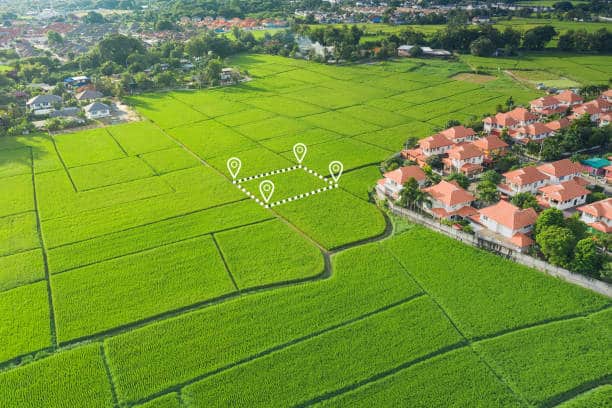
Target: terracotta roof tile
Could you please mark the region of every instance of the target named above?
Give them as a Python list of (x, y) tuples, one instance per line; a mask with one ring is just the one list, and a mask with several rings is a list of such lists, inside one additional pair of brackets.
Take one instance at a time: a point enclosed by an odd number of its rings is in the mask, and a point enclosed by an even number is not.
[(537, 168), (532, 166), (528, 166), (523, 168), (508, 172), (503, 174), (503, 175), (507, 181), (518, 185), (522, 185), (531, 184), (541, 180), (545, 180), (549, 178), (537, 169)]
[(491, 206), (479, 210), (481, 217), (484, 216), (495, 221), (496, 222), (513, 230), (517, 230), (534, 224), (537, 218), (537, 214), (533, 208), (522, 209), (504, 200), (500, 200), (499, 202)]
[(502, 140), (502, 139), (495, 135), (492, 135), (475, 140), (473, 143), (475, 146), (483, 150), (489, 150), (500, 149), (508, 147), (508, 144)]
[(447, 206), (453, 206), (462, 203), (467, 203), (475, 200), (475, 197), (470, 193), (462, 188), (455, 182), (449, 182), (444, 180), (439, 183), (431, 187), (424, 189), (424, 191), (428, 193), (437, 201), (441, 202)]
[(606, 199), (582, 206), (577, 208), (577, 210), (591, 215), (597, 217), (603, 217), (612, 220), (612, 197)]
[(583, 166), (579, 163), (575, 163), (568, 159), (564, 159), (553, 162), (544, 164), (536, 167), (539, 171), (547, 175), (557, 177), (561, 177), (582, 172)]
[(439, 133), (450, 140), (464, 139), (471, 136), (473, 136), (477, 133), (471, 128), (467, 128), (463, 126), (455, 126), (444, 130)]
[(398, 184), (403, 185), (408, 179), (413, 178), (418, 182), (427, 180), (426, 174), (419, 166), (413, 165), (409, 166), (401, 167), (395, 170), (388, 172), (384, 173), (384, 177), (393, 180)]
[(420, 147), (424, 149), (434, 149), (447, 146), (450, 146), (454, 144), (451, 140), (438, 133), (421, 140), (420, 143)]
[(570, 180), (559, 184), (547, 186), (539, 188), (539, 190), (544, 196), (559, 202), (572, 200), (573, 199), (584, 195), (588, 195), (591, 192), (573, 180)]
[(569, 90), (567, 90), (562, 92), (555, 96), (556, 99), (561, 102), (570, 103), (582, 103), (583, 99), (582, 97)]
[(465, 160), (471, 158), (483, 156), (483, 152), (477, 147), (472, 143), (466, 143), (459, 145), (455, 146), (448, 151), (448, 157), (452, 159), (459, 160)]
[(530, 237), (525, 234), (521, 233), (515, 233), (509, 241), (520, 248), (524, 248), (532, 245), (534, 242)]

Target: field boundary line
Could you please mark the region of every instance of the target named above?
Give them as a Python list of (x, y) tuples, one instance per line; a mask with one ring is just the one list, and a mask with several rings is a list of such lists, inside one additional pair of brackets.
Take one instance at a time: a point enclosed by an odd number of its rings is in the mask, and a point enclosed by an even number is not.
[(398, 301), (386, 305), (347, 320), (332, 325), (279, 344), (234, 362), (225, 365), (208, 372), (174, 385), (163, 390), (136, 401), (131, 401), (131, 403), (136, 405), (144, 403), (166, 394), (180, 390), (185, 387), (202, 380), (219, 374), (239, 366), (247, 364), (266, 356), (276, 353), (303, 342), (318, 337), (377, 315), (381, 313), (411, 302), (428, 295), (424, 292), (420, 292)]
[(234, 227), (226, 228), (192, 236), (185, 237), (181, 239), (150, 247), (144, 248), (143, 249), (99, 260), (95, 262), (88, 263), (69, 268), (56, 272), (50, 273), (53, 275), (59, 275), (73, 271), (77, 269), (104, 263), (125, 257), (147, 252), (160, 248), (179, 243), (215, 234), (217, 233), (229, 231), (270, 221), (277, 219), (275, 217), (271, 217)]
[(65, 172), (73, 188), (75, 193), (78, 193), (79, 191), (70, 173), (69, 168), (66, 164), (59, 150), (54, 136), (50, 133), (49, 132), (49, 136), (51, 140), (54, 147), (56, 153)]
[(240, 293), (241, 289), (239, 288), (233, 275), (226, 260), (225, 256), (216, 238), (214, 233), (211, 233), (211, 238), (223, 263), (225, 269), (229, 277), (237, 292)]
[[(84, 242), (103, 237), (132, 230), (151, 225), (162, 222), (168, 221), (173, 219), (180, 218), (200, 212), (208, 210), (222, 207), (226, 205), (234, 204), (242, 201), (246, 201), (248, 198), (241, 198), (234, 201), (226, 202), (220, 204), (216, 204), (209, 207), (201, 208), (194, 210), (175, 215), (165, 218), (130, 227), (123, 229), (97, 235), (87, 238), (73, 241), (53, 246), (49, 248), (50, 250), (62, 247)], [(135, 202), (140, 200), (136, 200)]]
[(38, 201), (36, 184), (34, 166), (34, 156), (32, 148), (30, 148), (31, 170), (31, 178), (33, 189), (33, 194), (37, 233), (40, 245), (43, 263), (47, 291), (50, 325), (50, 340), (52, 348), (56, 349), (58, 345), (57, 340), (57, 327), (55, 319), (55, 315), (52, 292), (48, 262), (48, 258), (47, 249), (44, 241)]
[(565, 392), (556, 395), (546, 400), (541, 404), (542, 408), (552, 408), (557, 407), (566, 402), (585, 394), (602, 386), (612, 384), (612, 375), (606, 374), (598, 379), (584, 383)]
[(520, 401), (526, 405), (529, 405), (528, 401), (519, 391), (514, 389), (505, 379), (502, 375), (497, 372), (486, 358), (473, 346), (473, 342), (465, 335), (448, 313), (442, 306), (436, 298), (427, 291), (421, 282), (412, 274), (404, 263), (391, 251), (389, 249), (383, 248), (400, 266), (409, 277), (416, 283), (419, 288), (429, 295), (432, 300), (446, 317), (457, 332), (466, 342), (469, 347), (476, 355), (479, 359), (506, 389)]
[(108, 358), (105, 347), (104, 342), (100, 342), (100, 352), (102, 361), (110, 388), (114, 407), (118, 407), (119, 403), (117, 395), (115, 383), (109, 363)]
[(130, 156), (128, 153), (115, 137), (112, 133), (108, 130), (109, 126), (103, 126), (102, 129), (110, 136), (117, 146), (122, 152), (125, 156), (124, 158), (132, 157), (134, 156)]

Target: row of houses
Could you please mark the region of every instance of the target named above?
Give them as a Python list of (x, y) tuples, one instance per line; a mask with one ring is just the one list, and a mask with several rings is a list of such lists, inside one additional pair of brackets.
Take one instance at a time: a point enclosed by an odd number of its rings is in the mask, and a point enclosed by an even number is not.
[(467, 128), (461, 125), (452, 127), (421, 140), (416, 148), (403, 150), (401, 154), (404, 158), (415, 162), (422, 167), (431, 156), (443, 156), (442, 161), (444, 165), (444, 171), (448, 173), (457, 172), (472, 176), (483, 171), (485, 165), (493, 161), (494, 157), (505, 154), (510, 146), (495, 134), (480, 138), (472, 128)]
[[(62, 107), (63, 100), (60, 96), (52, 94), (41, 94), (29, 99), (26, 103), (27, 108), (36, 116), (64, 117), (77, 116), (81, 110), (77, 107)], [(92, 90), (86, 90), (74, 96), (79, 101), (85, 103), (90, 102), (82, 107), (87, 119), (95, 119), (107, 117), (111, 115), (111, 107), (97, 100), (103, 97), (102, 93)]]
[[(397, 200), (405, 182), (412, 178), (416, 180), (423, 191), (427, 193), (430, 199), (423, 205), (423, 209), (435, 218), (450, 220), (464, 220), (469, 222), (473, 229), (481, 234), (489, 234), (522, 251), (534, 243), (530, 235), (538, 215), (533, 208), (522, 209), (512, 204), (505, 196), (495, 204), (479, 209), (473, 208), (472, 203), (477, 200), (474, 195), (461, 187), (454, 181), (444, 180), (433, 186), (425, 187), (427, 176), (418, 165), (404, 167), (385, 173), (376, 186), (376, 191), (379, 198)], [(552, 207), (563, 209), (580, 205), (577, 209), (581, 214), (581, 220), (591, 227), (605, 233), (612, 233), (612, 198), (585, 205), (586, 197), (589, 193), (577, 175), (580, 170), (577, 165), (567, 159), (537, 167), (527, 167), (545, 175), (547, 181), (540, 179), (538, 183), (540, 195), (538, 201), (545, 207)], [(504, 174), (505, 181), (514, 180), (521, 175), (514, 172)]]
[[(489, 134), (501, 134), (502, 130), (507, 129), (509, 136), (519, 143), (539, 142), (555, 134), (570, 125), (572, 120), (576, 119), (588, 114), (592, 121), (603, 127), (609, 124), (612, 120), (612, 90), (605, 91), (598, 98), (585, 103), (583, 98), (569, 89), (558, 94), (541, 97), (530, 102), (530, 109), (519, 107), (507, 112), (498, 113), (483, 119), (483, 127), (485, 132)], [(552, 115), (558, 115), (562, 118), (552, 121), (547, 121)], [(566, 112), (572, 112), (566, 116)]]

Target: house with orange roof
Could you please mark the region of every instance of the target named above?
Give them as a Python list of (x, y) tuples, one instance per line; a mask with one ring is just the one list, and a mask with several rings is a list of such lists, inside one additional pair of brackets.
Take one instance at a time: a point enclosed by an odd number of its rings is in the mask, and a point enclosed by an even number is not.
[(599, 116), (598, 121), (599, 122), (598, 125), (599, 127), (603, 127), (609, 125), (611, 122), (612, 124), (612, 113), (608, 112), (609, 113), (605, 113)]
[(499, 113), (494, 116), (483, 119), (484, 127), (484, 131), (488, 133), (500, 133), (502, 129), (507, 128), (510, 130), (529, 125), (538, 121), (539, 116), (522, 107), (519, 107), (505, 113)]
[(612, 103), (612, 89), (607, 89), (609, 90), (605, 91), (601, 94), (601, 98), (606, 100), (608, 103)]
[(555, 134), (548, 126), (547, 127), (544, 123), (538, 122), (514, 129), (509, 132), (510, 136), (520, 142), (525, 143), (532, 141), (541, 141), (546, 138)]
[(550, 184), (556, 184), (573, 179), (580, 176), (583, 171), (583, 166), (579, 163), (573, 162), (568, 159), (564, 159), (544, 164), (536, 167), (539, 171), (549, 177)]
[(558, 101), (558, 105), (565, 108), (570, 107), (584, 103), (584, 99), (579, 95), (575, 93), (570, 90), (566, 90), (554, 96), (554, 98)]
[(571, 123), (570, 119), (566, 117), (553, 121), (549, 122), (545, 124), (550, 130), (551, 132), (556, 133), (560, 131), (560, 130), (568, 127)]
[(424, 192), (428, 193), (431, 198), (431, 203), (424, 205), (424, 209), (436, 218), (453, 219), (468, 217), (476, 213), (476, 210), (470, 204), (476, 199), (472, 194), (459, 186), (457, 182), (453, 181), (449, 182), (444, 180), (434, 186), (423, 189)]
[(427, 176), (420, 167), (416, 165), (397, 168), (398, 169), (384, 173), (382, 179), (378, 180), (376, 187), (376, 191), (379, 198), (383, 199), (390, 196), (392, 199), (397, 200), (404, 184), (411, 178), (414, 178), (418, 183), (421, 188), (427, 180)]
[(594, 229), (606, 233), (612, 233), (612, 198), (607, 198), (607, 199), (599, 201), (576, 208), (581, 214), (581, 220)]
[(442, 134), (438, 133), (421, 140), (420, 143), (420, 147), (423, 154), (428, 157), (434, 155), (438, 155), (445, 154), (454, 144), (453, 142), (444, 136)]
[(498, 136), (496, 135), (490, 135), (476, 140), (472, 143), (482, 151), (486, 160), (492, 160), (494, 156), (501, 156), (507, 153), (509, 145)]
[(573, 179), (558, 184), (550, 185), (540, 188), (539, 191), (541, 195), (538, 199), (543, 205), (545, 207), (553, 207), (560, 210), (564, 210), (584, 204), (590, 191)]
[(590, 115), (591, 121), (595, 122), (599, 121), (599, 117), (604, 114), (610, 111), (612, 104), (604, 98), (599, 98), (580, 105), (577, 105), (572, 108), (573, 116), (578, 118), (586, 114)]
[(544, 96), (531, 101), (530, 104), (530, 111), (534, 112), (543, 116), (548, 116), (564, 112), (568, 108), (560, 106), (560, 101), (554, 96)]
[(445, 171), (450, 172), (459, 172), (469, 176), (480, 173), (483, 169), (482, 164), (484, 160), (484, 153), (472, 143), (462, 143), (451, 148), (448, 152), (448, 157), (443, 159)]
[(498, 185), (498, 190), (503, 193), (512, 196), (524, 192), (529, 192), (535, 195), (539, 188), (544, 186), (549, 182), (549, 177), (540, 171), (536, 167), (528, 166), (523, 168), (504, 173), (503, 175), (504, 179), (503, 183)]
[(459, 143), (473, 141), (476, 136), (476, 132), (471, 128), (467, 128), (463, 126), (454, 126), (438, 133), (455, 143)]
[(479, 210), (477, 215), (469, 218), (490, 231), (499, 235), (512, 244), (522, 250), (533, 244), (533, 240), (528, 235), (532, 230), (537, 218), (537, 212), (532, 208), (521, 209), (505, 200), (500, 200), (499, 202), (491, 206)]

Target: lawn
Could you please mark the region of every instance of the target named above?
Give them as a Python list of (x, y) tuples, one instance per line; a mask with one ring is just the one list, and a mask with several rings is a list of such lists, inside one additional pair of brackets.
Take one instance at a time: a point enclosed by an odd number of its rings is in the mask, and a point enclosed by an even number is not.
[[(135, 95), (128, 98), (144, 121), (71, 133), (0, 138), (0, 235), (0, 407), (95, 407), (264, 406), (320, 405), (332, 406), (506, 406), (599, 403), (610, 395), (601, 379), (610, 377), (609, 299), (404, 222), (393, 230), (384, 212), (369, 201), (369, 192), (381, 176), (380, 163), (398, 151), (409, 137), (426, 137), (451, 119), (475, 120), (511, 96), (521, 104), (543, 94), (496, 69), (557, 75), (574, 80), (582, 66), (589, 81), (607, 76), (610, 57), (552, 54), (517, 59), (407, 60), (352, 66), (332, 66), (263, 55), (239, 55), (226, 63), (248, 70), (253, 81), (212, 90)], [(264, 179), (275, 183), (270, 209), (261, 204), (259, 185)], [(329, 163), (340, 160), (344, 169), (337, 182), (329, 183)], [(295, 143), (305, 143), (307, 152), (300, 169), (292, 150)], [(235, 184), (226, 164), (234, 156), (242, 162)], [(486, 65), (489, 76), (470, 75), (472, 65)]]

